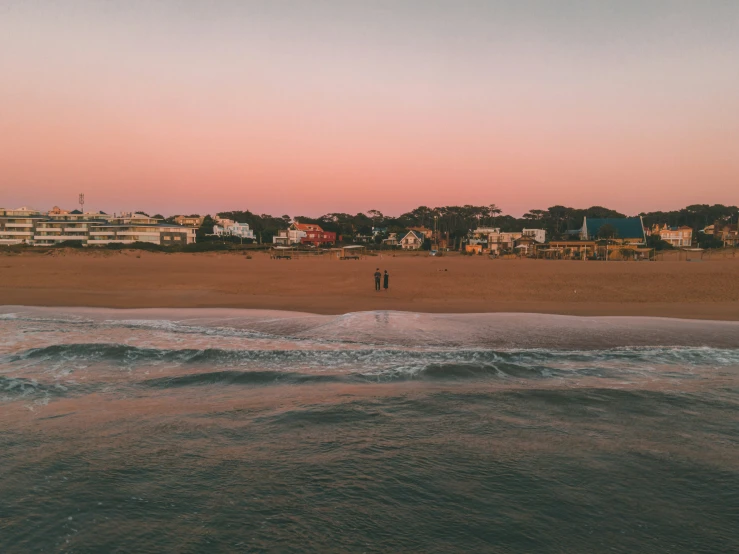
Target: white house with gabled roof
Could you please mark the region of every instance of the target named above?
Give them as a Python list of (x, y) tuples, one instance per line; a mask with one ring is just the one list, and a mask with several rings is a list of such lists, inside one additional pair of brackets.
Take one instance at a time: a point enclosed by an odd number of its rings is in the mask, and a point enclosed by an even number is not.
[(409, 250), (417, 250), (422, 248), (425, 238), (424, 234), (418, 231), (414, 230), (410, 230), (405, 236), (398, 241), (398, 243), (402, 249)]

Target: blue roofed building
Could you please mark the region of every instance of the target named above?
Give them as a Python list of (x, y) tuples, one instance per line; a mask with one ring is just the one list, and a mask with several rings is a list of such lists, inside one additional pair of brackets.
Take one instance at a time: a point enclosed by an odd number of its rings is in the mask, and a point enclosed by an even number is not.
[(580, 236), (581, 240), (595, 240), (603, 237), (606, 225), (610, 231), (613, 231), (613, 235), (607, 237), (625, 244), (633, 244), (637, 245), (646, 243), (646, 236), (641, 215), (636, 217), (616, 218), (584, 218), (582, 227), (580, 231)]

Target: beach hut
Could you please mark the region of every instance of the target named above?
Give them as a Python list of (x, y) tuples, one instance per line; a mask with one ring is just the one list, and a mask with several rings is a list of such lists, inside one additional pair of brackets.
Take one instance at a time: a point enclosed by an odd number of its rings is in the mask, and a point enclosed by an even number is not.
[(292, 259), (295, 252), (295, 248), (291, 246), (273, 246), (270, 252), (270, 259)]
[(365, 246), (361, 245), (347, 245), (334, 250), (336, 254), (340, 260), (359, 260), (365, 253)]

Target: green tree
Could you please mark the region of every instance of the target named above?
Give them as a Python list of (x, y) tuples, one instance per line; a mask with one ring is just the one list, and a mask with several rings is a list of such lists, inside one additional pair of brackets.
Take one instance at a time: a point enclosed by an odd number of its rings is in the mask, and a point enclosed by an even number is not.
[(712, 235), (707, 234), (703, 233), (698, 233), (696, 239), (698, 247), (706, 249), (712, 249), (723, 248), (724, 244), (722, 240)]
[(646, 247), (653, 248), (658, 251), (673, 249), (674, 248), (671, 244), (666, 241), (662, 240), (660, 236), (655, 234), (656, 235), (650, 235), (646, 237)]
[(217, 238), (213, 236), (213, 229), (215, 222), (210, 215), (206, 215), (201, 226), (197, 229), (196, 234), (196, 242), (203, 242), (212, 241)]
[(533, 209), (523, 215), (523, 219), (530, 221), (540, 221), (547, 216), (547, 211), (537, 209)]

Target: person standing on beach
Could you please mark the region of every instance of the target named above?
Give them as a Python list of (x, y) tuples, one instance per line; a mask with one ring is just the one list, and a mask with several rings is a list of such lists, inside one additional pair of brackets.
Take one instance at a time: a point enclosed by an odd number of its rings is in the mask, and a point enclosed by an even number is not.
[(384, 284), (383, 282), (384, 290), (387, 292), (389, 285), (389, 275), (387, 270), (385, 270), (384, 273)]
[(377, 268), (375, 273), (374, 274), (375, 284), (375, 288), (376, 292), (381, 290), (380, 285), (382, 275), (379, 268)]

